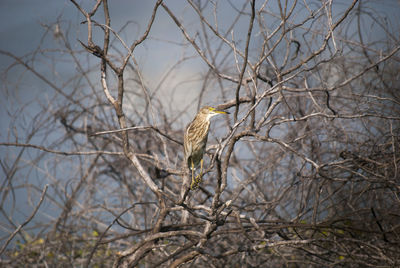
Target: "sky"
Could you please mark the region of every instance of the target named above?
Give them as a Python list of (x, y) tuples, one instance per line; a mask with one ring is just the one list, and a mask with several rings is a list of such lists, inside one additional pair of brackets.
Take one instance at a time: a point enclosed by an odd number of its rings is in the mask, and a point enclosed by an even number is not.
[[(71, 2), (67, 0), (50, 1), (46, 0), (1, 0), (0, 5), (0, 50), (10, 52), (17, 56), (23, 56), (32, 51), (40, 44), (50, 49), (57, 48), (57, 42), (50, 33), (43, 41), (42, 37), (46, 30), (45, 25), (52, 25), (58, 20), (64, 31), (68, 29), (71, 44), (73, 49), (81, 49), (80, 45), (76, 39), (86, 41), (86, 25), (78, 24), (84, 19)], [(181, 44), (186, 42), (174, 23), (162, 8), (159, 8), (155, 21), (148, 40), (136, 49), (135, 56), (142, 69), (146, 82), (151, 86), (156, 85), (169, 68), (181, 58), (187, 56), (193, 56), (194, 52), (190, 47), (183, 51)], [(112, 28), (119, 29), (128, 22), (127, 30), (122, 32), (121, 36), (127, 44), (130, 44), (143, 33), (156, 0), (138, 1), (119, 0), (117, 4), (113, 2), (109, 4)], [(195, 93), (200, 85), (198, 72), (209, 68), (200, 60), (191, 60), (189, 64), (184, 64), (171, 77), (173, 81), (169, 80), (166, 84), (170, 89), (162, 88), (166, 97), (171, 96), (171, 90), (178, 92)], [(191, 32), (192, 36), (196, 35), (195, 31), (198, 18), (185, 1), (165, 1), (180, 19), (183, 19)], [(24, 81), (17, 86), (20, 98), (32, 97), (42, 92), (42, 84), (35, 79), (26, 75)], [(218, 1), (219, 8), (217, 16), (220, 29), (226, 27), (232, 19), (232, 7), (224, 1)], [(368, 5), (394, 17), (399, 7), (398, 1), (390, 0), (386, 1), (372, 1)], [(0, 72), (2, 73), (14, 61), (9, 57), (0, 54)], [(247, 23), (238, 23), (235, 29), (235, 37), (239, 40), (246, 30)], [(76, 70), (66, 64), (61, 72), (64, 77), (72, 76)], [(174, 99), (177, 103), (192, 101), (185, 99), (185, 95), (177, 93)], [(79, 3), (86, 4), (86, 8), (90, 8), (94, 1), (78, 1)], [(4, 120), (4, 112), (0, 114), (0, 125), (8, 124)], [(9, 72), (8, 75), (17, 76), (21, 73), (21, 68), (17, 71)], [(376, 31), (371, 31), (371, 39), (381, 34)], [(237, 7), (241, 6), (242, 1), (232, 1)], [(191, 80), (192, 83), (179, 85), (181, 81)], [(100, 16), (94, 17), (99, 21), (103, 21), (101, 17), (102, 12), (97, 12)], [(46, 61), (43, 66), (36, 66), (46, 72)], [(269, 5), (274, 6), (275, 1), (269, 1)], [(0, 104), (5, 105), (3, 99)], [(341, 7), (340, 0), (337, 6)], [(256, 3), (262, 4), (263, 0)], [(3, 85), (0, 90), (5, 90)]]
[[(78, 50), (82, 48), (76, 39), (86, 41), (86, 25), (78, 23), (83, 21), (83, 17), (71, 2), (66, 0), (51, 1), (45, 0), (32, 1), (28, 0), (6, 0), (0, 2), (0, 33), (2, 37), (0, 41), (0, 50), (10, 52), (17, 56), (23, 56), (33, 51), (41, 44), (41, 48), (55, 49), (59, 46), (50, 33), (43, 39), (42, 38), (47, 29), (44, 25), (52, 25), (58, 20), (63, 31), (68, 31), (72, 48)], [(171, 66), (184, 57), (193, 56), (194, 52), (191, 48), (182, 51), (182, 43), (186, 43), (180, 31), (165, 11), (159, 8), (156, 18), (149, 36), (149, 40), (137, 47), (134, 55), (142, 69), (146, 83), (151, 87), (156, 85)], [(129, 45), (144, 32), (151, 14), (155, 1), (134, 1), (122, 0), (117, 3), (109, 4), (112, 28), (119, 29), (128, 22), (127, 30), (123, 31), (121, 38)], [(177, 103), (192, 101), (186, 99), (186, 95), (178, 93), (183, 90), (191, 96), (197, 91), (196, 87), (200, 86), (198, 71), (208, 68), (202, 61), (195, 59), (188, 64), (183, 64), (164, 84), (166, 85), (160, 93), (168, 97), (174, 92), (174, 99)], [(7, 91), (14, 91), (9, 87), (18, 89), (11, 94), (16, 94), (18, 98), (22, 98), (22, 102), (43, 92), (43, 85), (28, 74), (24, 74), (24, 79), (14, 78), (20, 82), (8, 86)], [(193, 12), (188, 12), (188, 4), (182, 5), (183, 1), (165, 1), (170, 8), (191, 27), (198, 19)], [(14, 61), (9, 57), (0, 54), (0, 69), (2, 73)], [(76, 69), (66, 64), (64, 69), (58, 71), (64, 77), (73, 76)], [(219, 14), (222, 26), (229, 13), (229, 9), (223, 9)], [(7, 73), (8, 78), (18, 75), (23, 71), (18, 67)], [(44, 62), (43, 66), (35, 66), (44, 73), (48, 73), (48, 62)], [(102, 12), (98, 12), (99, 16), (94, 16), (99, 22), (103, 21)], [(1, 114), (1, 125), (7, 124), (4, 120), (5, 114)], [(180, 85), (181, 81), (191, 80), (193, 82)], [(239, 33), (243, 30), (239, 28), (235, 30)], [(84, 4), (93, 2), (79, 1)], [(93, 56), (90, 60), (96, 60)], [(1, 90), (5, 90), (3, 85)]]

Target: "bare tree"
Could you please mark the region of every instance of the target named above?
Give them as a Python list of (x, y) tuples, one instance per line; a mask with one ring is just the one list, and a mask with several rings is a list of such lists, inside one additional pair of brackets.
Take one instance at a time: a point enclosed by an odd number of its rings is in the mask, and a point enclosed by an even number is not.
[[(1, 186), (1, 228), (5, 231), (2, 262), (9, 265), (70, 266), (158, 267), (163, 266), (247, 267), (278, 266), (382, 266), (395, 267), (400, 265), (400, 192), (399, 161), (400, 157), (399, 26), (373, 1), (246, 1), (238, 2), (186, 0), (183, 14), (169, 1), (156, 1), (140, 34), (132, 41), (126, 37), (134, 24), (129, 21), (120, 28), (114, 28), (110, 11), (116, 3), (100, 0), (90, 4), (71, 0), (82, 20), (77, 30), (61, 20), (45, 27), (44, 40), (52, 38), (58, 42), (58, 50), (46, 50), (44, 44), (23, 57), (0, 50), (1, 55), (14, 61), (3, 73), (4, 95), (13, 105), (7, 106), (10, 122), (7, 135), (2, 135), (1, 167), (4, 179)], [(203, 104), (211, 104), (231, 111), (232, 116), (213, 120), (207, 150), (203, 180), (198, 190), (189, 191), (189, 175), (183, 162), (183, 128)], [(151, 33), (162, 16), (174, 24), (182, 39), (174, 44), (182, 49), (182, 56), (160, 77), (145, 71), (137, 52), (158, 37)], [(39, 97), (28, 103), (16, 102), (12, 90), (20, 85), (8, 75), (13, 70), (32, 76), (49, 90), (47, 99)], [(180, 67), (196, 65), (200, 60), (202, 67), (197, 77), (187, 77), (182, 83), (196, 82), (195, 97), (166, 81), (173, 80)], [(32, 212), (22, 220), (16, 220), (18, 203), (22, 194), (32, 206)], [(42, 60), (48, 63), (53, 73), (44, 74), (38, 65)], [(62, 62), (67, 62), (70, 69), (59, 69)], [(398, 2), (389, 2), (393, 8), (399, 8)], [(37, 112), (28, 116), (32, 105)], [(77, 32), (85, 30), (85, 39)]]

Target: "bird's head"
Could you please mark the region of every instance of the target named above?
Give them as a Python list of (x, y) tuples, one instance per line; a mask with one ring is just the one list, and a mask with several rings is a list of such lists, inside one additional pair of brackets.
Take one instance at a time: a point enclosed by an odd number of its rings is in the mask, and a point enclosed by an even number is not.
[(213, 116), (220, 114), (229, 114), (229, 112), (218, 110), (216, 108), (209, 106), (204, 106), (199, 112), (199, 114), (201, 114), (209, 119), (210, 118)]

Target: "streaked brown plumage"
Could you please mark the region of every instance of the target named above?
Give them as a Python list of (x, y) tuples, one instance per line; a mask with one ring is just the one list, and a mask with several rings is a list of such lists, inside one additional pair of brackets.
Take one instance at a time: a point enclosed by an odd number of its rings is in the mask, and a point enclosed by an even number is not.
[[(203, 157), (206, 147), (206, 146), (210, 124), (210, 117), (220, 114), (228, 114), (228, 112), (220, 111), (214, 108), (209, 106), (205, 106), (199, 110), (193, 121), (187, 126), (184, 137), (184, 158), (188, 167), (192, 173), (192, 177), (191, 190), (195, 189), (201, 181), (202, 172), (203, 166)], [(194, 171), (200, 164), (201, 170), (198, 176), (194, 177)]]

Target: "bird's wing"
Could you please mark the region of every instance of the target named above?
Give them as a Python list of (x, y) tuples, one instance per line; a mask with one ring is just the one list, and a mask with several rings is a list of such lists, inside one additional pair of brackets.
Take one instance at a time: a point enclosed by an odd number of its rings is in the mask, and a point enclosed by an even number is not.
[(192, 142), (191, 138), (192, 138), (189, 134), (189, 132), (191, 125), (188, 125), (186, 129), (184, 141), (184, 150), (185, 158), (187, 161), (188, 157), (192, 154)]

